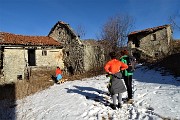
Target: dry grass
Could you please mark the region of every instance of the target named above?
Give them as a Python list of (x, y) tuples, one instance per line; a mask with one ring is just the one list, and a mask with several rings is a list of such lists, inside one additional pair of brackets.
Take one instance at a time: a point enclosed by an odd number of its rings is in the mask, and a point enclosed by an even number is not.
[[(39, 70), (41, 71), (35, 71), (31, 74), (33, 74), (30, 78), (29, 80), (20, 80), (15, 83), (8, 84), (2, 85), (0, 87), (0, 100), (5, 99), (10, 99), (14, 100), (21, 99), (25, 97), (35, 93), (37, 92), (48, 88), (54, 84), (54, 82), (52, 78), (52, 74), (54, 77), (54, 70), (50, 71), (43, 71)], [(78, 80), (85, 78), (86, 78), (99, 75), (103, 73), (103, 69), (101, 68), (97, 69), (95, 69), (88, 72), (87, 73), (79, 74), (71, 76), (67, 75), (63, 75), (63, 77), (68, 79), (69, 81)]]
[(175, 77), (179, 77), (180, 75), (180, 61), (179, 63), (180, 59), (180, 53), (175, 53), (177, 54), (173, 54), (164, 58), (160, 60), (155, 61), (146, 63), (146, 67), (147, 65), (150, 69), (155, 68), (162, 68), (161, 70), (162, 74), (164, 74), (169, 73)]

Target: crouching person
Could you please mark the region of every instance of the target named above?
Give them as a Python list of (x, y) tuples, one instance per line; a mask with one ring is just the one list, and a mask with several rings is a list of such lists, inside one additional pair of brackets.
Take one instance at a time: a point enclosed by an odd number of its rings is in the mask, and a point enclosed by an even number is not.
[(108, 87), (110, 93), (112, 97), (113, 103), (111, 106), (112, 109), (115, 110), (116, 110), (116, 100), (117, 96), (116, 96), (118, 93), (118, 108), (121, 108), (122, 97), (122, 93), (125, 92), (126, 92), (126, 88), (124, 83), (122, 79), (121, 80), (122, 75), (120, 71), (123, 70), (127, 69), (128, 67), (127, 65), (120, 61), (116, 59), (116, 53), (114, 52), (113, 52), (109, 53), (109, 54), (111, 58), (111, 60), (106, 63), (104, 68), (107, 73), (111, 75), (110, 80), (110, 84), (109, 89)]
[(59, 66), (58, 68), (57, 66), (56, 71), (56, 79), (57, 83), (62, 83), (60, 82), (62, 79), (62, 72)]

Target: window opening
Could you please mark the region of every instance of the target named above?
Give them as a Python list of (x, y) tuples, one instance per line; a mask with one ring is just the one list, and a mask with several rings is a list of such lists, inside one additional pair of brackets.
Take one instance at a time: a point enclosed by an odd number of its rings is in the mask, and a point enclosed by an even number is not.
[(155, 41), (156, 39), (156, 34), (152, 34), (151, 36), (151, 40)]
[(42, 56), (47, 56), (47, 50), (42, 50)]
[(69, 51), (68, 52), (67, 50), (66, 55), (69, 56)]
[(155, 54), (155, 57), (158, 57), (159, 55), (159, 53), (157, 51)]
[(17, 75), (17, 80), (22, 80), (22, 75)]

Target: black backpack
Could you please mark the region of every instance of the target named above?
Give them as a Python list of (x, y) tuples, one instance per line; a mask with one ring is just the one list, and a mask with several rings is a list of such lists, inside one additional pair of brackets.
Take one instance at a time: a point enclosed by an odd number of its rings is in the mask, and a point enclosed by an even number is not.
[(127, 71), (130, 73), (134, 72), (135, 70), (136, 58), (132, 56), (127, 56), (129, 57), (124, 57), (124, 58), (127, 62), (128, 67)]

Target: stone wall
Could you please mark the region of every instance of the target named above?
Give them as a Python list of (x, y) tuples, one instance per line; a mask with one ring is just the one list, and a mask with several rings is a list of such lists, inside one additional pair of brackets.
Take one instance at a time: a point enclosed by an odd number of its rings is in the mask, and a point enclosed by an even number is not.
[(85, 71), (88, 71), (94, 69), (99, 68), (103, 66), (104, 66), (105, 59), (104, 54), (104, 49), (101, 47), (97, 45), (91, 45), (85, 44), (85, 41), (84, 43), (84, 67)]
[[(44, 49), (37, 49), (36, 52), (36, 66), (52, 66), (56, 67), (58, 66), (62, 68), (63, 70), (64, 66), (63, 61), (63, 56), (62, 49), (55, 49), (48, 48)], [(43, 50), (45, 50), (47, 53), (47, 55), (42, 55)]]
[(1, 79), (1, 82), (12, 82), (17, 80), (19, 76), (19, 79), (24, 78), (24, 72), (26, 63), (25, 61), (26, 51), (20, 48), (11, 48), (9, 47), (4, 49), (3, 62), (3, 70), (4, 80)]
[(62, 44), (63, 44), (63, 55), (64, 67), (64, 71), (69, 74), (81, 73), (84, 72), (84, 68), (83, 57), (84, 55), (83, 46), (81, 42), (78, 37), (73, 34), (69, 26), (67, 24), (63, 24), (59, 23), (58, 25), (57, 23), (55, 27), (54, 25), (54, 29), (50, 32), (49, 36), (58, 41)]
[(146, 51), (146, 52), (154, 57), (155, 57), (155, 54), (158, 53), (160, 55), (162, 55), (162, 53), (166, 53), (167, 55), (168, 51), (168, 39), (166, 29), (162, 29), (162, 30), (154, 32), (153, 34), (157, 35), (156, 36), (156, 40), (151, 40), (152, 34), (147, 35), (147, 36), (142, 38), (140, 42), (140, 49), (142, 49)]
[(160, 58), (168, 54), (170, 50), (170, 42), (172, 39), (172, 34), (170, 26), (169, 27), (155, 31), (148, 33), (136, 34), (128, 38), (129, 39), (128, 46), (130, 49), (130, 51), (133, 50), (132, 52), (135, 52), (140, 51), (141, 55), (141, 57), (145, 57), (144, 55), (148, 56), (149, 57), (156, 58)]
[(64, 66), (64, 71), (69, 74), (76, 74), (83, 73), (87, 71), (103, 65), (104, 63), (104, 52), (102, 48), (97, 44), (97, 40), (95, 43), (96, 44), (89, 44), (89, 43), (79, 39), (72, 30), (69, 25), (62, 22), (58, 22), (49, 33), (49, 37), (51, 37), (56, 40), (60, 42), (63, 46), (63, 60), (65, 67)]

